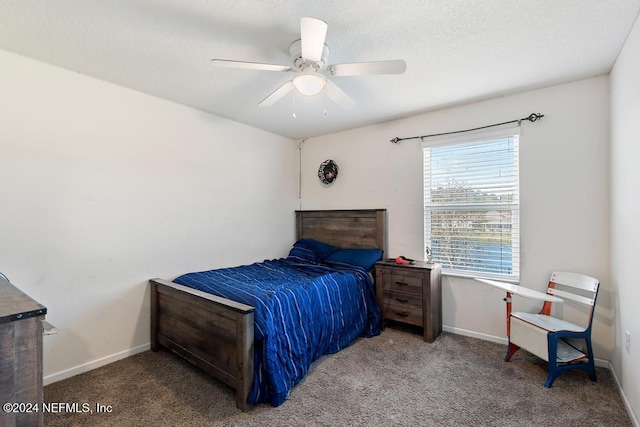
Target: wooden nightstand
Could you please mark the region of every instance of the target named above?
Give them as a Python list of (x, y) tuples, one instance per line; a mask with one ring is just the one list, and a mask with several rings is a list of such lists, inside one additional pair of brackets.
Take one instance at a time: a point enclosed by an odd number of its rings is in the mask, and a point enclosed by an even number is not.
[(44, 418), (42, 409), (43, 397), (43, 323), (47, 309), (29, 297), (0, 276), (0, 404), (14, 404), (37, 405), (37, 410), (6, 410), (0, 411), (0, 426), (42, 426)]
[(433, 342), (438, 336), (442, 330), (441, 268), (441, 264), (418, 261), (411, 265), (398, 264), (393, 261), (381, 261), (375, 264), (376, 276), (376, 293), (382, 316), (383, 325), (386, 320), (391, 320), (423, 327), (424, 342)]

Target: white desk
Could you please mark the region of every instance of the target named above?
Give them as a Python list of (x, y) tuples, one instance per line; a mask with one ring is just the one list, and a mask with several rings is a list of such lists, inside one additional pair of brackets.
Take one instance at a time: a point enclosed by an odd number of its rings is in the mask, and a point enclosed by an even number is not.
[(483, 279), (475, 278), (474, 280), (499, 288), (505, 290), (509, 294), (522, 296), (523, 297), (535, 299), (543, 301), (556, 302), (562, 303), (564, 301), (562, 299), (542, 292), (537, 291), (518, 285), (502, 282), (487, 279)]

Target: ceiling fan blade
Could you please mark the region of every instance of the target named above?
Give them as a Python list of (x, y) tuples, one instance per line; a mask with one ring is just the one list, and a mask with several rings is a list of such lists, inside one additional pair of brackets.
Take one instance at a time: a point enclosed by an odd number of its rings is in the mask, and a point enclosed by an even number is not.
[(353, 107), (356, 105), (355, 101), (339, 88), (336, 84), (329, 80), (327, 80), (325, 91), (326, 96), (330, 98), (334, 102), (344, 109), (348, 109)]
[(288, 66), (271, 64), (250, 62), (243, 61), (239, 61), (220, 59), (212, 59), (211, 61), (215, 66), (229, 68), (236, 68), (249, 69), (271, 71), (290, 71), (291, 67)]
[(333, 75), (338, 76), (352, 76), (363, 75), (386, 74), (403, 74), (406, 70), (406, 62), (403, 60), (389, 60), (387, 61), (379, 61), (355, 63), (335, 64), (328, 67), (328, 71)]
[(292, 81), (288, 81), (281, 86), (264, 99), (257, 105), (264, 107), (271, 106), (291, 91), (294, 87)]
[(301, 56), (308, 61), (317, 62), (321, 61), (328, 26), (326, 22), (315, 18), (305, 17), (301, 17)]

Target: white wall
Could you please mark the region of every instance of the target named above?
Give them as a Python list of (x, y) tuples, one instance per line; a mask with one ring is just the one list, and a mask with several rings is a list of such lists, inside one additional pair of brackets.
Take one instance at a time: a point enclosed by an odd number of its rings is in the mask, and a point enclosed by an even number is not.
[[(611, 149), (611, 269), (612, 287), (616, 303), (616, 346), (612, 358), (612, 364), (622, 386), (624, 396), (634, 415), (636, 426), (640, 415), (640, 317), (638, 313), (638, 304), (640, 300), (640, 288), (637, 262), (640, 257), (640, 199), (637, 194), (640, 183), (640, 80), (640, 20), (637, 20), (620, 54), (611, 74), (611, 126), (612, 130)], [(624, 335), (627, 330), (631, 335), (631, 351), (627, 353)]]
[[(396, 145), (389, 142), (392, 137), (405, 137), (465, 129), (525, 117), (534, 111), (546, 115), (540, 122), (523, 124), (520, 141), (521, 217), (521, 284), (540, 290), (545, 290), (551, 270), (567, 270), (580, 272), (600, 278), (602, 285), (596, 311), (593, 334), (596, 358), (610, 359), (614, 343), (614, 319), (609, 270), (609, 77), (600, 77), (434, 112), (426, 113), (403, 119), (307, 140), (302, 147), (302, 207), (306, 209), (333, 208), (388, 208), (390, 256), (403, 255), (423, 260), (422, 152), (419, 140), (404, 141)], [(504, 305), (501, 292), (467, 279), (444, 277), (443, 282), (443, 323), (447, 329), (498, 341), (505, 336)], [(338, 179), (330, 186), (322, 186), (316, 175), (319, 164), (328, 157), (334, 159), (340, 167)], [(529, 309), (527, 302), (520, 300), (516, 308)]]
[(298, 150), (294, 141), (150, 96), (5, 52), (0, 50), (0, 269), (13, 283), (48, 308), (47, 319), (61, 330), (58, 335), (45, 337), (44, 360), (45, 381), (50, 382), (149, 347), (148, 278), (172, 278), (182, 273), (284, 256), (294, 240), (294, 212), (298, 201), (297, 174)]

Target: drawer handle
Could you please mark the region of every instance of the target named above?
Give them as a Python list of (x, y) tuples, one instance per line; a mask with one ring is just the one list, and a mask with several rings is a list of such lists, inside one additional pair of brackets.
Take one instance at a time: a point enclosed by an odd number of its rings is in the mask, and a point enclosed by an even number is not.
[(408, 286), (408, 283), (404, 282), (396, 281), (395, 283), (400, 286)]
[(410, 301), (406, 299), (395, 298), (397, 299), (395, 300), (401, 303), (407, 303)]
[(403, 312), (396, 312), (396, 316), (397, 315), (401, 317), (408, 317), (409, 315), (409, 313)]

